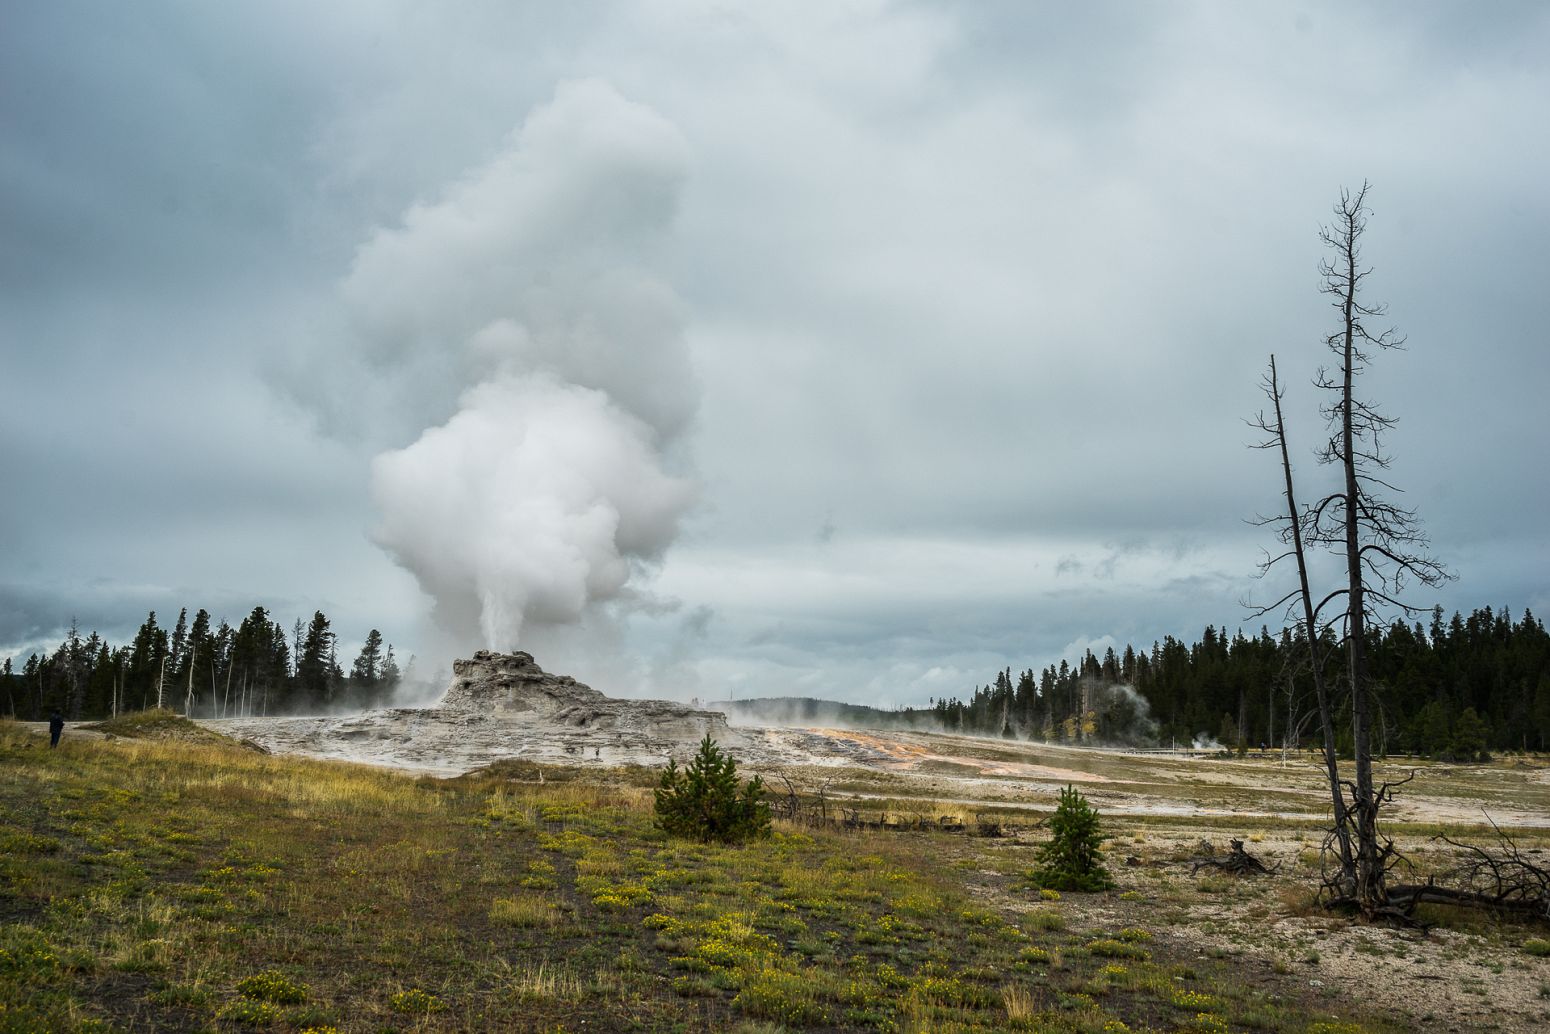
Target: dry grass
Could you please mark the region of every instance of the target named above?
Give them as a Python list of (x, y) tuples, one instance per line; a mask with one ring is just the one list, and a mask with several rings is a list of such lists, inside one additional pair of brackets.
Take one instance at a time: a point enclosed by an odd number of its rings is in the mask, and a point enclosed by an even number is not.
[(523, 894), (518, 896), (497, 898), (492, 901), (488, 914), (491, 921), (520, 927), (556, 927), (564, 920), (564, 914), (556, 900), (534, 894)]
[(565, 967), (552, 965), (546, 961), (541, 961), (535, 966), (523, 967), (513, 974), (509, 986), (510, 993), (518, 1002), (529, 1003), (540, 1001), (575, 1001), (584, 997), (586, 988), (582, 979)]
[(1037, 1003), (1033, 996), (1024, 986), (1010, 986), (1003, 989), (1002, 996), (1003, 1007), (1008, 1021), (1019, 1024), (1029, 1020), (1037, 1013)]

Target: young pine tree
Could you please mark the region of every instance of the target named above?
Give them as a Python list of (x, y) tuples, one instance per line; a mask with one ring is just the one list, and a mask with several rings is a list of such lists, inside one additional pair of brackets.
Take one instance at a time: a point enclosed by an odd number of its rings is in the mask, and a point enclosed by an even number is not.
[(1061, 790), (1059, 804), (1050, 821), (1052, 839), (1039, 850), (1037, 867), (1028, 875), (1038, 886), (1051, 889), (1094, 892), (1113, 888), (1114, 882), (1101, 861), (1100, 846), (1104, 838), (1099, 831), (1098, 813), (1088, 803), (1081, 793), (1069, 786)]
[(739, 784), (734, 758), (719, 749), (707, 733), (690, 765), (681, 770), (671, 758), (655, 792), (656, 825), (671, 835), (732, 844), (769, 834), (771, 819), (762, 779), (756, 776), (745, 784)]

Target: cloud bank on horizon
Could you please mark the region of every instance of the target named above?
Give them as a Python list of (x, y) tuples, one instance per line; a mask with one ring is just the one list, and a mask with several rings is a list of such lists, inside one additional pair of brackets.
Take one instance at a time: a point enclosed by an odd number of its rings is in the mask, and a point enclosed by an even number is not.
[(204, 606), (235, 621), (256, 602), (287, 616), (325, 609), (348, 642), (374, 626), (421, 655), (518, 641), (602, 689), (701, 697), (809, 693), (880, 704), (962, 692), (997, 669), (1240, 622), (1262, 539), (1242, 519), (1274, 505), (1276, 470), (1244, 445), (1267, 353), (1278, 353), (1306, 496), (1319, 477), (1313, 372), (1332, 318), (1317, 292), (1318, 230), (1341, 186), (1372, 180), (1371, 287), (1411, 344), (1375, 367), (1367, 387), (1397, 417), (1394, 476), (1459, 580), (1422, 604), (1550, 609), (1545, 452), (1550, 205), (1541, 183), (1550, 141), (1527, 131), (1550, 105), (1550, 14), (1539, 5), (1254, 6), (984, 3), (947, 8), (899, 0), (800, 4), (476, 3), (448, 12), (411, 4), (95, 5), (63, 0), (6, 12), (0, 39), (0, 385), (0, 655), (52, 645), (73, 617), (119, 641), (152, 609)]

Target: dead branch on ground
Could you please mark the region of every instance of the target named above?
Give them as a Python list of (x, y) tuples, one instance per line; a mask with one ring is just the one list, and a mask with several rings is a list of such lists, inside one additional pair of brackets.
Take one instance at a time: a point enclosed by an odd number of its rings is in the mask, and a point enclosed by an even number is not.
[(1189, 859), (1192, 876), (1202, 868), (1214, 868), (1240, 876), (1251, 875), (1270, 875), (1279, 870), (1279, 864), (1272, 868), (1266, 866), (1259, 860), (1246, 851), (1243, 840), (1229, 839), (1230, 850), (1226, 855), (1217, 856), (1212, 845), (1205, 841), (1201, 841), (1206, 850), (1201, 854)]
[(1463, 861), (1453, 869), (1422, 884), (1399, 885), (1390, 890), (1390, 902), (1396, 905), (1407, 905), (1409, 910), (1424, 902), (1478, 908), (1497, 913), (1550, 923), (1550, 869), (1527, 858), (1512, 837), (1486, 815), (1498, 840), (1493, 849), (1458, 841), (1443, 834), (1433, 838), (1465, 853)]

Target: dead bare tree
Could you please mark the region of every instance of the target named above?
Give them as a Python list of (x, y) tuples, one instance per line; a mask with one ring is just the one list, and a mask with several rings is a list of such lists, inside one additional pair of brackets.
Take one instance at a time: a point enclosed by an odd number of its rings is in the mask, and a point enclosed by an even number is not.
[(779, 772), (779, 777), (786, 786), (785, 797), (771, 797), (772, 812), (779, 817), (813, 826), (829, 825), (828, 793), (832, 780), (826, 779), (810, 790), (810, 797), (803, 797), (804, 791), (797, 786), (785, 772)]
[(771, 811), (777, 817), (786, 819), (790, 821), (796, 821), (800, 818), (802, 810), (800, 797), (795, 787), (788, 776), (783, 772), (778, 774), (788, 790), (784, 798), (774, 797), (771, 801)]
[(1317, 715), (1322, 735), (1323, 759), (1332, 802), (1331, 842), (1337, 850), (1338, 878), (1347, 890), (1355, 890), (1356, 868), (1347, 808), (1341, 786), (1331, 696), (1324, 677), (1324, 664), (1318, 652), (1319, 636), (1309, 579), (1306, 549), (1302, 533), (1302, 513), (1298, 507), (1282, 408), (1283, 393), (1273, 353), (1262, 387), (1272, 404), (1273, 420), (1262, 411), (1250, 424), (1270, 436), (1252, 447), (1278, 450), (1284, 481), (1285, 513), (1277, 517), (1259, 517), (1254, 524), (1279, 527), (1279, 537), (1288, 548), (1279, 555), (1267, 555), (1260, 568), (1263, 575), (1282, 560), (1293, 559), (1299, 580), (1296, 588), (1275, 602), (1256, 609), (1257, 616), (1279, 610), (1294, 614), (1308, 647), (1307, 665), (1315, 692)]
[(1354, 780), (1346, 782), (1356, 853), (1356, 884), (1350, 901), (1369, 918), (1387, 909), (1386, 872), (1394, 856), (1392, 844), (1378, 830), (1379, 809), (1392, 797), (1393, 785), (1374, 786), (1372, 755), (1373, 687), (1367, 659), (1367, 633), (1385, 607), (1413, 614), (1420, 609), (1406, 604), (1400, 595), (1411, 581), (1434, 588), (1452, 577), (1440, 563), (1425, 553), (1428, 543), (1415, 511), (1387, 500), (1382, 493), (1399, 491), (1384, 478), (1391, 463), (1382, 438), (1397, 422), (1355, 392), (1357, 378), (1380, 352), (1404, 347), (1404, 339), (1392, 328), (1374, 332), (1367, 321), (1385, 316), (1386, 306), (1363, 303), (1360, 290), (1372, 271), (1361, 263), (1360, 244), (1366, 228), (1368, 183), (1354, 193), (1343, 190), (1334, 211), (1335, 222), (1321, 231), (1321, 240), (1334, 254), (1321, 263), (1322, 291), (1332, 297), (1341, 321), (1325, 342), (1339, 362), (1335, 370), (1321, 369), (1315, 383), (1332, 396), (1321, 408), (1331, 432), (1319, 461), (1339, 468), (1344, 484), (1312, 505), (1306, 517), (1309, 543), (1329, 548), (1346, 562), (1346, 586), (1330, 593), (1314, 608), (1315, 622), (1325, 606), (1343, 600), (1343, 607), (1324, 620), (1342, 631), (1351, 701)]
[[(1427, 540), (1414, 510), (1399, 506), (1383, 495), (1400, 491), (1385, 479), (1391, 461), (1382, 440), (1396, 421), (1356, 394), (1357, 378), (1380, 352), (1403, 347), (1404, 340), (1393, 329), (1373, 330), (1368, 322), (1385, 315), (1386, 307), (1363, 302), (1360, 292), (1372, 271), (1361, 263), (1361, 239), (1367, 227), (1367, 182), (1356, 192), (1342, 190), (1332, 224), (1322, 229), (1319, 237), (1332, 254), (1320, 264), (1323, 286), (1341, 318), (1325, 344), (1339, 361), (1334, 369), (1320, 368), (1314, 385), (1330, 394), (1322, 409), (1330, 435), (1318, 454), (1321, 463), (1338, 467), (1341, 484), (1302, 512), (1297, 509), (1273, 358), (1267, 391), (1275, 403), (1274, 424), (1261, 416), (1256, 425), (1273, 436), (1261, 447), (1280, 448), (1288, 507), (1282, 534), (1293, 548), (1263, 565), (1294, 555), (1299, 568), (1299, 587), (1271, 607), (1303, 605), (1301, 619), (1310, 649), (1310, 665), (1318, 691), (1323, 669), (1316, 647), (1326, 630), (1334, 630), (1345, 655), (1345, 687), (1351, 699), (1352, 780), (1340, 777), (1328, 691), (1320, 691), (1321, 722), (1325, 733), (1325, 766), (1334, 805), (1333, 839), (1339, 848), (1339, 870), (1325, 880), (1326, 904), (1353, 907), (1369, 919), (1395, 914), (1387, 895), (1387, 871), (1398, 859), (1392, 841), (1381, 834), (1378, 816), (1401, 782), (1375, 785), (1373, 770), (1373, 721), (1377, 705), (1367, 659), (1367, 633), (1385, 610), (1419, 612), (1401, 598), (1410, 582), (1435, 587), (1452, 576), (1426, 552)], [(1345, 584), (1314, 603), (1307, 576), (1306, 548), (1323, 547), (1345, 561)]]

